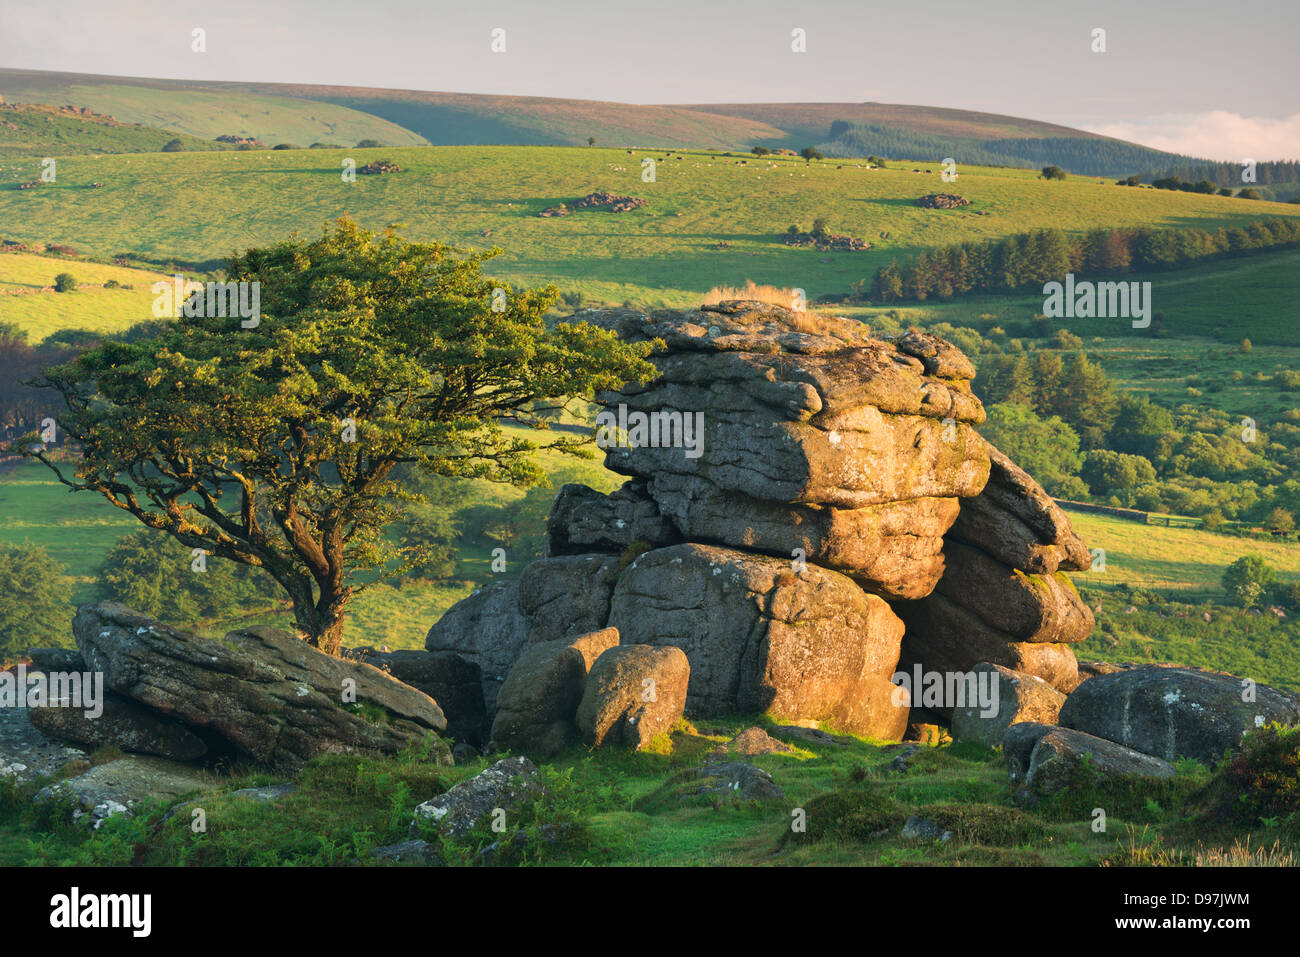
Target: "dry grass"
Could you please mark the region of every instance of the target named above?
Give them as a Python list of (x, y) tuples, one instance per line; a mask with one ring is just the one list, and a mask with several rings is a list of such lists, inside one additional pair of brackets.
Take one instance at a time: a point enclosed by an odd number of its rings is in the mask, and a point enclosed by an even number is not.
[[(791, 327), (800, 332), (820, 334), (828, 333), (834, 324), (833, 316), (806, 310), (806, 301), (797, 300), (795, 289), (778, 287), (747, 280), (743, 287), (715, 286), (704, 296), (701, 305), (715, 305), (723, 302), (737, 300), (754, 301), (778, 305), (794, 311)], [(855, 328), (863, 328), (859, 324), (855, 323)]]
[(1244, 844), (1239, 840), (1235, 841), (1231, 848), (1204, 848), (1196, 854), (1195, 863), (1197, 867), (1289, 867), (1296, 866), (1294, 853), (1281, 847), (1280, 841), (1275, 841), (1271, 847), (1260, 846), (1251, 851), (1249, 835)]

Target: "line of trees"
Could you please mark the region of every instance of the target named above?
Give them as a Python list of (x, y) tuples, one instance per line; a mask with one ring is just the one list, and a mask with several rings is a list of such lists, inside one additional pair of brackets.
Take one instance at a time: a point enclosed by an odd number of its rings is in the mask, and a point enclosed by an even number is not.
[(1221, 228), (1213, 232), (1194, 228), (1160, 229), (1097, 229), (1075, 236), (1058, 229), (1043, 229), (990, 241), (961, 243), (927, 250), (900, 265), (897, 259), (879, 269), (868, 285), (860, 280), (851, 291), (854, 299), (888, 303), (903, 300), (945, 299), (972, 292), (1007, 292), (1028, 289), (1069, 274), (1116, 274), (1162, 270), (1190, 263), (1292, 245), (1300, 242), (1300, 220), (1269, 218), (1241, 227)]

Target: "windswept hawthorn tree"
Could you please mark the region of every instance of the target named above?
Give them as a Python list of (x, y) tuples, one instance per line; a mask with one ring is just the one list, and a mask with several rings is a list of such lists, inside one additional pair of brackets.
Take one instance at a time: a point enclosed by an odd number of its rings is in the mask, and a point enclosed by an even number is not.
[(411, 556), (383, 534), (415, 497), (389, 477), (404, 462), (438, 475), (483, 478), (528, 487), (545, 477), (528, 453), (539, 448), (590, 456), (588, 440), (571, 434), (538, 444), (513, 437), (498, 425), (503, 418), (544, 430), (535, 407), (652, 377), (647, 347), (623, 344), (612, 334), (584, 324), (546, 324), (544, 317), (555, 300), (555, 289), (515, 291), (480, 274), (481, 263), (496, 253), (462, 254), (447, 245), (410, 243), (389, 233), (377, 236), (344, 219), (313, 242), (294, 239), (230, 259), (227, 281), (260, 282), (260, 320), (246, 329), (239, 318), (180, 317), (152, 339), (135, 343), (109, 342), (46, 372), (38, 384), (59, 391), (64, 404), (56, 423), (80, 452), (73, 479), (30, 436), (17, 450), (48, 465), (72, 490), (96, 491), (149, 527), (166, 531), (185, 545), (266, 571), (291, 599), (298, 628), (309, 643), (333, 655), (340, 651), (346, 606), (357, 592)]

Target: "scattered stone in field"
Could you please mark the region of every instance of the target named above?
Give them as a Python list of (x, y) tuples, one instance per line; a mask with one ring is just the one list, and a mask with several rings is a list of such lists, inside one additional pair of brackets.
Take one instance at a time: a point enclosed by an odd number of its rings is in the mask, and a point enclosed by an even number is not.
[(951, 209), (969, 205), (970, 201), (956, 194), (939, 193), (920, 197), (916, 202), (919, 207), (932, 209)]
[(645, 199), (629, 196), (622, 196), (605, 191), (595, 191), (573, 202), (572, 209), (603, 209), (612, 212), (623, 212), (633, 210), (644, 206), (649, 202)]
[(440, 866), (444, 864), (439, 848), (434, 844), (421, 840), (413, 839), (391, 845), (374, 848), (371, 853), (373, 858), (382, 863), (413, 865)]
[(418, 836), (420, 823), (432, 822), (442, 834), (452, 837), (462, 836), (480, 822), (486, 820), (499, 808), (508, 813), (546, 792), (537, 767), (527, 757), (517, 756), (499, 761), (473, 777), (458, 784), (446, 792), (416, 807), (409, 836)]
[(783, 235), (783, 241), (785, 245), (794, 247), (813, 248), (819, 251), (863, 251), (872, 247), (869, 242), (849, 236), (827, 232), (788, 232)]
[(914, 744), (909, 744), (902, 747), (898, 754), (893, 758), (888, 766), (889, 772), (901, 773), (907, 771), (909, 767), (909, 761), (919, 750), (919, 746)]
[(777, 725), (772, 727), (772, 733), (779, 738), (796, 741), (802, 744), (809, 744), (819, 746), (825, 746), (844, 747), (854, 742), (851, 737), (834, 735), (816, 728), (809, 728), (796, 725)]
[(376, 160), (357, 168), (356, 173), (363, 175), (380, 175), (401, 172), (402, 168), (396, 164), (385, 160)]
[(293, 794), (296, 790), (296, 785), (291, 782), (285, 782), (280, 784), (240, 789), (229, 792), (229, 796), (246, 798), (260, 802), (272, 801)]
[(788, 753), (793, 750), (790, 746), (768, 735), (762, 728), (750, 727), (740, 732), (727, 743), (710, 752), (709, 760), (723, 759), (730, 754), (738, 754), (746, 756), (752, 756), (775, 753)]
[(155, 757), (131, 756), (96, 766), (79, 775), (42, 788), (35, 796), (35, 801), (70, 800), (74, 806), (72, 820), (98, 828), (102, 821), (115, 814), (128, 813), (140, 801), (177, 799), (193, 792), (210, 789), (215, 781), (211, 776), (192, 767)]
[(913, 815), (908, 818), (900, 833), (901, 838), (910, 840), (914, 839), (932, 841), (937, 840), (941, 843), (946, 843), (952, 838), (952, 832), (948, 830), (943, 830), (931, 820)]
[(697, 777), (709, 779), (689, 797), (711, 796), (716, 804), (728, 801), (749, 801), (781, 799), (785, 796), (768, 772), (744, 762), (708, 763), (697, 770)]

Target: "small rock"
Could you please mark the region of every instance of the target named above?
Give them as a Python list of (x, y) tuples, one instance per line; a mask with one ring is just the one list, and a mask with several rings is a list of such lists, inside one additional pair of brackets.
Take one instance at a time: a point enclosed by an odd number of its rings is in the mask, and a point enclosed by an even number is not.
[(952, 838), (952, 832), (947, 830), (941, 830), (933, 821), (913, 815), (908, 818), (901, 831), (901, 836), (905, 839), (920, 839), (930, 841), (937, 840), (942, 843), (946, 843)]
[(415, 808), (410, 837), (418, 836), (420, 823), (428, 821), (435, 823), (442, 834), (453, 837), (464, 835), (480, 822), (486, 820), (499, 808), (508, 813), (546, 792), (538, 770), (527, 757), (517, 756), (498, 761), (474, 777), (460, 783), (443, 794), (423, 803)]

